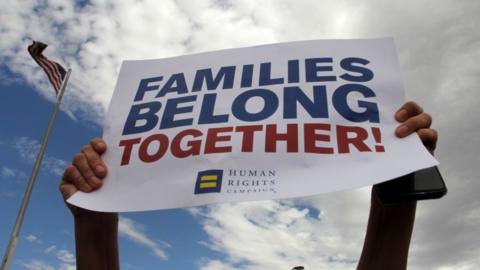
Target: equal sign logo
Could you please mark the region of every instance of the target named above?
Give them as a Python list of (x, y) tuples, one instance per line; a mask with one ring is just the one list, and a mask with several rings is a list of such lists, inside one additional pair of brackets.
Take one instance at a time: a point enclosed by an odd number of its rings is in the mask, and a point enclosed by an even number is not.
[(223, 174), (223, 170), (205, 170), (207, 171), (202, 171), (198, 173), (196, 181), (195, 189), (194, 194), (209, 193), (219, 193), (221, 190), (222, 178)]

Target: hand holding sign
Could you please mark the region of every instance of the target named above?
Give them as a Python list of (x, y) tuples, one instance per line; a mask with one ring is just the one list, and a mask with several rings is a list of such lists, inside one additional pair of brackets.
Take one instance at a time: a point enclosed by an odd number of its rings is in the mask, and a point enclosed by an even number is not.
[(395, 114), (395, 119), (401, 123), (402, 123), (395, 131), (396, 135), (400, 138), (404, 138), (414, 132), (418, 134), (422, 142), (427, 149), (432, 153), (433, 153), (436, 147), (436, 143), (438, 138), (438, 134), (436, 130), (429, 127), (432, 123), (432, 117), (428, 114), (423, 112), (423, 109), (419, 105), (412, 101), (405, 103)]
[[(105, 153), (105, 162), (110, 168), (102, 189), (92, 194), (78, 193), (68, 201), (80, 207), (102, 211), (134, 211), (194, 206), (211, 203), (305, 196), (374, 184), (438, 164), (435, 159), (421, 146), (417, 137), (409, 137), (401, 141), (394, 134), (406, 136), (421, 126), (429, 126), (428, 115), (422, 115), (418, 106), (407, 104), (398, 113), (397, 120), (405, 120), (404, 125), (395, 131), (397, 123), (393, 115), (404, 99), (394, 47), (391, 39), (371, 40), (341, 40), (296, 42), (214, 52), (158, 60), (128, 61), (123, 63), (113, 98), (106, 117), (104, 138), (110, 149)], [(431, 132), (421, 131), (422, 136), (435, 136)]]
[[(81, 151), (74, 156), (72, 163), (65, 171), (60, 184), (59, 188), (65, 201), (69, 199), (73, 194), (79, 190), (89, 193), (101, 188), (102, 184), (101, 180), (107, 175), (107, 168), (101, 156), (106, 151), (107, 146), (104, 140), (100, 138), (93, 138), (91, 142), (83, 147)], [(438, 137), (437, 130), (430, 128), (432, 117), (428, 114), (423, 112), (423, 110), (416, 102), (410, 101), (402, 105), (395, 114), (395, 118), (401, 123), (395, 130), (396, 135), (401, 139), (416, 132), (419, 137), (426, 148), (431, 152), (435, 150)]]
[[(381, 269), (404, 269), (406, 261), (413, 224), (415, 209), (415, 204), (411, 202), (384, 207), (373, 192), (371, 214), (365, 244), (359, 264), (358, 269), (373, 269), (371, 265), (375, 265)], [(96, 212), (76, 207), (68, 204), (75, 218), (75, 228), (77, 252), (77, 269), (96, 269), (100, 266), (106, 265), (108, 269), (119, 269), (117, 235), (118, 217), (116, 213), (108, 213)], [(60, 190), (65, 201), (79, 190), (89, 193), (101, 187), (101, 183), (96, 182), (106, 176), (107, 170), (101, 157), (106, 149), (106, 143), (101, 139), (93, 139), (88, 145), (84, 146), (72, 161), (72, 165), (67, 168), (60, 183)], [(405, 137), (416, 131), (423, 143), (430, 151), (434, 151), (437, 139), (437, 132), (430, 128), (431, 118), (428, 114), (422, 112), (420, 106), (413, 102), (407, 102), (396, 112), (395, 117), (401, 124), (396, 129), (397, 137)], [(387, 243), (388, 247), (382, 248), (382, 243)], [(95, 239), (103, 239), (100, 243)], [(406, 124), (408, 128), (402, 128)], [(384, 253), (378, 251), (389, 251)], [(384, 242), (383, 239), (390, 239)]]
[[(85, 145), (80, 152), (75, 155), (72, 160), (72, 164), (65, 169), (59, 188), (65, 201), (78, 191), (86, 192), (86, 193), (94, 191), (102, 186), (102, 180), (107, 174), (107, 168), (101, 156), (106, 150), (107, 146), (103, 139), (99, 138), (96, 138), (91, 140), (90, 144)], [(77, 211), (82, 211), (70, 204), (67, 204), (75, 215)]]

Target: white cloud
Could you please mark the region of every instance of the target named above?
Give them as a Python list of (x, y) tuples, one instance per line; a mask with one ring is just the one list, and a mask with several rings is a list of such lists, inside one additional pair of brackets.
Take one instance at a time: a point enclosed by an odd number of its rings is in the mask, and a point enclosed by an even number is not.
[(75, 270), (77, 269), (76, 266), (77, 265), (65, 264), (60, 264), (59, 270)]
[(31, 0), (12, 3), (0, 3), (0, 16), (5, 19), (1, 26), (5, 42), (0, 47), (3, 54), (2, 60), (15, 72), (20, 74), (40, 91), (48, 99), (53, 100), (52, 92), (42, 73), (29, 58), (25, 49), (31, 38), (41, 39), (50, 45), (45, 54), (73, 69), (70, 85), (66, 94), (63, 108), (73, 111), (84, 120), (91, 119), (100, 122), (111, 95), (119, 68), (122, 60), (167, 57), (187, 53), (241, 46), (262, 44), (288, 40), (347, 36), (354, 31), (359, 17), (354, 9), (346, 9), (341, 12), (330, 12), (334, 9), (342, 9), (347, 5), (341, 1), (328, 3), (329, 8), (319, 8), (316, 1), (291, 2), (287, 1), (263, 1), (261, 5), (254, 1), (181, 1), (165, 0), (160, 4), (153, 0), (143, 1), (141, 5), (134, 0), (122, 1), (93, 1), (87, 5), (81, 6), (70, 0), (44, 4)]
[[(46, 270), (50, 269), (67, 270), (76, 270), (76, 260), (75, 255), (68, 250), (64, 249), (57, 249), (57, 245), (51, 245), (43, 251), (46, 255), (47, 254), (53, 255), (57, 260), (58, 265), (56, 268), (42, 261), (33, 259), (28, 262), (30, 263), (21, 263), (25, 268), (35, 270)], [(35, 240), (39, 239), (35, 237), (26, 237)]]
[[(244, 270), (265, 269), (289, 269), (297, 265), (302, 265), (309, 269), (352, 269), (356, 263), (360, 254), (368, 211), (368, 198), (364, 189), (351, 192), (346, 192), (352, 201), (359, 202), (353, 209), (346, 204), (338, 203), (333, 196), (329, 198), (317, 199), (308, 199), (308, 208), (305, 201), (266, 201), (216, 205), (194, 210), (193, 214), (200, 218), (204, 229), (209, 237), (210, 241), (204, 244), (211, 249), (226, 254), (225, 260), (203, 260), (201, 269), (240, 269)], [(321, 215), (317, 214), (319, 208), (311, 207), (317, 205), (322, 205)], [(354, 212), (363, 206), (367, 209), (360, 211), (363, 215)], [(345, 210), (344, 214), (339, 215), (337, 210)], [(352, 229), (351, 225), (357, 225), (358, 229)]]
[(54, 252), (56, 249), (56, 245), (52, 245), (50, 246), (44, 250), (44, 253), (48, 254)]
[(70, 251), (63, 249), (61, 249), (56, 252), (56, 256), (59, 261), (60, 261), (58, 270), (75, 270), (76, 268), (76, 259), (74, 255)]
[[(21, 158), (27, 162), (33, 164), (35, 161), (40, 148), (40, 144), (37, 140), (27, 137), (21, 137), (16, 139), (15, 139), (13, 143), (13, 147), (17, 150)], [(45, 155), (42, 162), (42, 168), (46, 169), (49, 172), (58, 176), (62, 175), (65, 168), (69, 163), (65, 161), (51, 156)]]
[(28, 235), (24, 238), (28, 241), (32, 243), (37, 243), (39, 244), (43, 242), (36, 236), (31, 234), (29, 235)]
[[(480, 125), (476, 117), (480, 112), (478, 88), (480, 77), (477, 61), (480, 57), (480, 33), (477, 29), (480, 22), (480, 3), (476, 1), (373, 1), (296, 1), (292, 0), (194, 1), (137, 1), (91, 1), (88, 5), (80, 6), (71, 0), (41, 2), (33, 0), (20, 1), (0, 1), (0, 11), (2, 39), (0, 61), (15, 73), (24, 78), (49, 100), (53, 100), (52, 90), (41, 71), (35, 65), (26, 52), (29, 37), (38, 38), (50, 44), (45, 55), (73, 68), (71, 83), (66, 94), (64, 108), (69, 108), (79, 119), (100, 122), (111, 95), (121, 60), (164, 57), (207, 50), (302, 39), (395, 36), (408, 98), (418, 100), (434, 117), (434, 127), (441, 131), (437, 154), (450, 192), (443, 200), (419, 203), (409, 268), (422, 269), (477, 269), (480, 248), (477, 241), (480, 230), (478, 217), (480, 184), (480, 158), (476, 150), (480, 145)], [(321, 210), (324, 219), (320, 221), (307, 219), (304, 231), (318, 236), (321, 243), (309, 242), (315, 247), (322, 247), (325, 254), (339, 252), (335, 258), (348, 258), (357, 257), (368, 205), (368, 196), (348, 196), (355, 193), (344, 192), (307, 199), (305, 203)], [(232, 261), (207, 261), (212, 268), (231, 267), (236, 258), (264, 264), (237, 252), (235, 245), (212, 236), (212, 242), (221, 247), (233, 249), (224, 251)], [(272, 207), (280, 209), (285, 217), (275, 216), (279, 225), (287, 226), (289, 220), (298, 220), (287, 213), (302, 214), (303, 208), (274, 203)], [(245, 222), (244, 206), (239, 206), (225, 216), (242, 221), (247, 227), (238, 229), (264, 232), (262, 228)], [(223, 232), (232, 228), (229, 224), (216, 225), (206, 222), (206, 228)], [(212, 208), (207, 221), (217, 220), (216, 213), (227, 211), (220, 207)], [(283, 257), (275, 253), (279, 249), (268, 249), (269, 256)], [(321, 238), (315, 228), (308, 225), (317, 224), (322, 228)], [(274, 237), (267, 233), (263, 242)], [(286, 232), (275, 230), (281, 238)], [(261, 208), (263, 212), (269, 213), (268, 209)]]
[(56, 254), (57, 259), (61, 261), (63, 263), (75, 263), (75, 257), (70, 251), (63, 249), (61, 249), (57, 251)]
[(31, 260), (27, 262), (19, 262), (19, 264), (23, 266), (25, 269), (32, 270), (54, 270), (54, 267), (42, 261), (38, 260)]
[(17, 183), (23, 182), (26, 178), (26, 174), (22, 171), (17, 169), (8, 167), (6, 166), (2, 166), (0, 172), (1, 177), (5, 179), (8, 179), (13, 180)]
[(14, 170), (10, 168), (3, 166), (1, 171), (1, 175), (5, 178), (14, 177), (16, 174)]
[(18, 151), (18, 153), (22, 159), (31, 163), (35, 161), (36, 159), (36, 152), (37, 154), (40, 147), (40, 146), (37, 140), (26, 137), (22, 137), (15, 139), (13, 143), (13, 147)]
[(202, 270), (236, 270), (236, 268), (229, 264), (222, 261), (216, 260), (208, 260), (205, 262), (203, 262), (199, 269)]
[(147, 247), (151, 250), (153, 254), (163, 260), (167, 260), (168, 257), (162, 248), (166, 247), (170, 247), (170, 245), (164, 243), (162, 247), (157, 243), (150, 238), (144, 231), (143, 225), (131, 219), (124, 217), (120, 216), (119, 220), (119, 224), (118, 228), (120, 236), (123, 236), (143, 246)]

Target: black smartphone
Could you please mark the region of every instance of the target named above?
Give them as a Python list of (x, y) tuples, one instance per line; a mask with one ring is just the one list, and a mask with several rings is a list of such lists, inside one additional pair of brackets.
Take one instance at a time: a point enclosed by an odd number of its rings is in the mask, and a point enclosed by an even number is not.
[(387, 203), (392, 203), (403, 202), (413, 200), (437, 199), (443, 197), (447, 192), (447, 188), (443, 179), (437, 167), (438, 166), (420, 170), (410, 174), (388, 181), (374, 185), (382, 202)]

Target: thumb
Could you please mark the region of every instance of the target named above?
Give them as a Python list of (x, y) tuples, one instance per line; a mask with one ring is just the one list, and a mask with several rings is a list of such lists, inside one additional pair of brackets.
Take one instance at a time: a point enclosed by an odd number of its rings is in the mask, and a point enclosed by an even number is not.
[(62, 195), (64, 200), (67, 201), (72, 195), (78, 191), (78, 190), (74, 185), (69, 183), (64, 182), (60, 184), (60, 191)]

